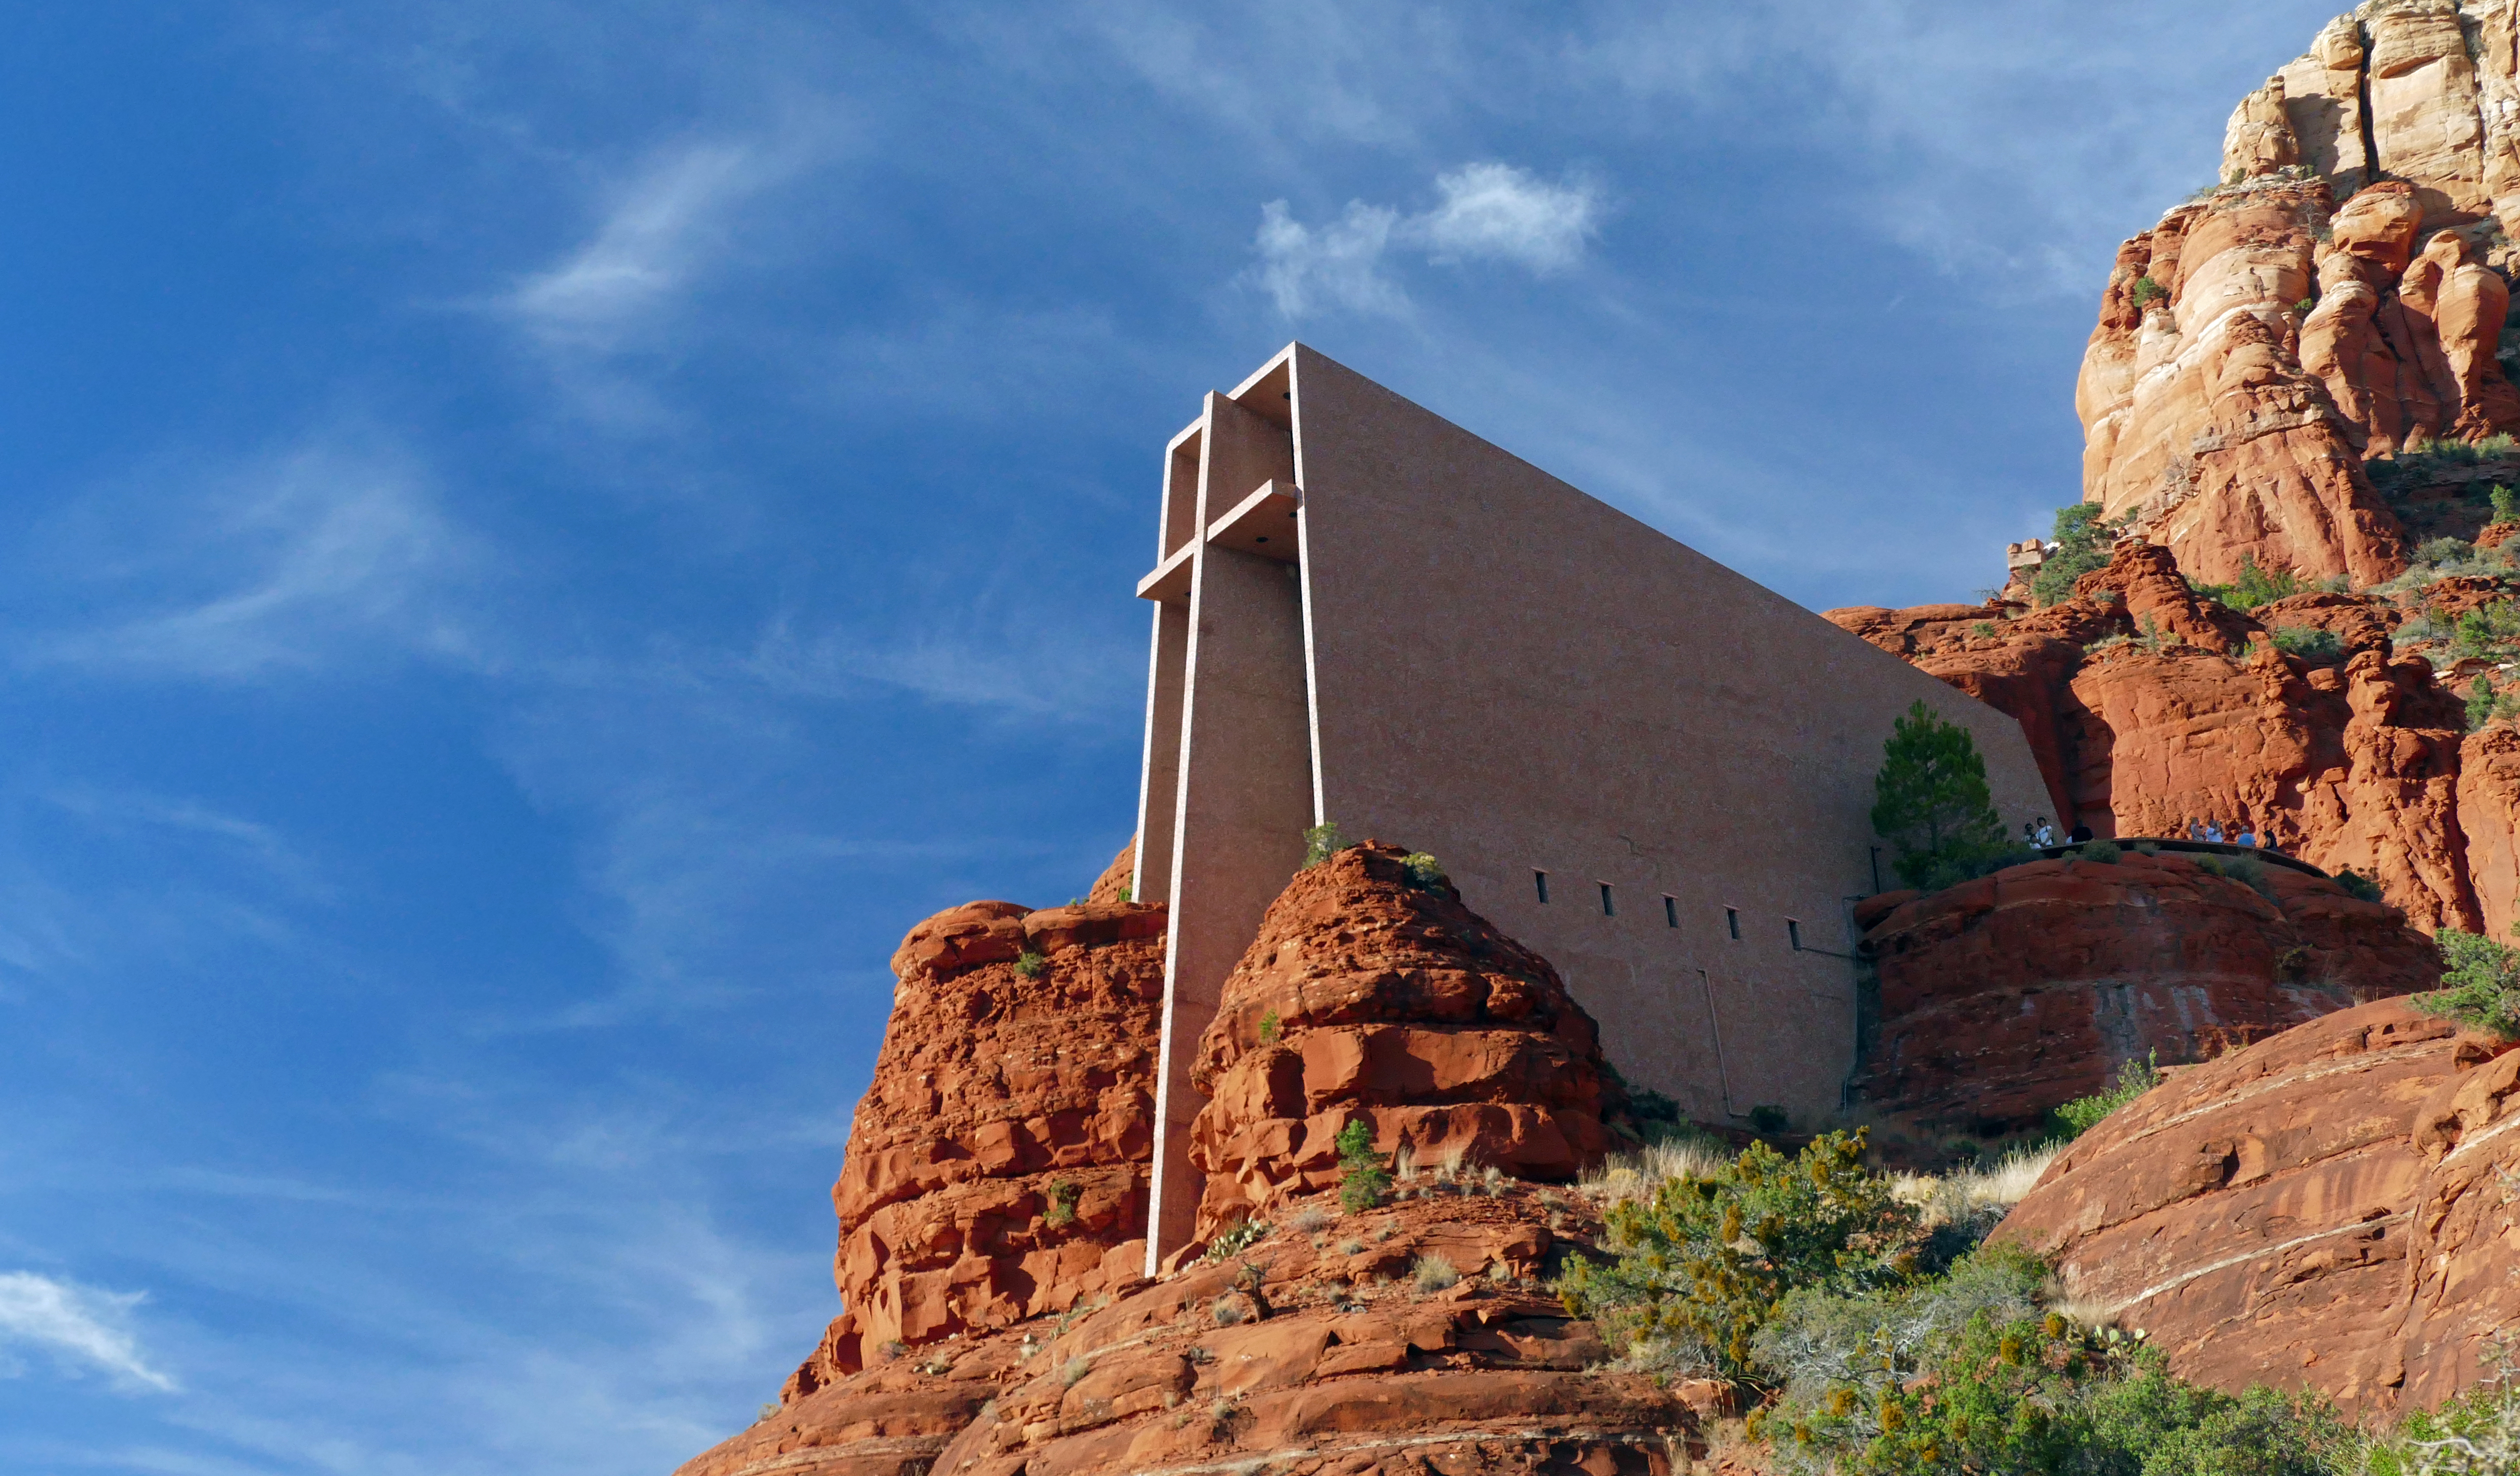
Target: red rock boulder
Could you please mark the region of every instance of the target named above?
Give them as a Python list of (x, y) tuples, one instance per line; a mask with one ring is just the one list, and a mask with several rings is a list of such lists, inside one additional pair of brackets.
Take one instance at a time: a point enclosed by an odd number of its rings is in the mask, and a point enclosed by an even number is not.
[(1528, 1179), (1564, 1180), (1604, 1151), (1604, 1068), (1595, 1026), (1549, 963), (1465, 909), (1449, 881), (1412, 879), (1401, 849), (1369, 841), (1297, 873), (1267, 914), (1255, 940), (1225, 985), (1219, 1009), (1199, 1044), (1192, 1081), (1211, 1099), (1194, 1122), (1191, 1159), (1206, 1176), (1197, 1235), (1259, 1214), (1281, 1196), (1324, 1188), (1342, 1176), (1333, 1140), (1351, 1120), (1370, 1123), (1379, 1151), (1502, 1170)]
[(1996, 1233), (2052, 1259), (2070, 1295), (2126, 1326), (2142, 1328), (2183, 1378), (2235, 1392), (2254, 1382), (2324, 1393), (2352, 1412), (2392, 1413), (2438, 1405), (2492, 1371), (2493, 1345), (2520, 1315), (2520, 1238), (2512, 1230), (2511, 1189), (2520, 1157), (2520, 1051), (2419, 1012), (2405, 1001), (2383, 1001), (2324, 1017), (2185, 1071), (2099, 1123), (2060, 1156)]
[(2188, 1062), (2369, 1000), (2434, 987), (2442, 964), (2430, 939), (2408, 927), (2395, 908), (2354, 899), (2334, 883), (2278, 866), (2263, 866), (2270, 896), (2178, 855), (2128, 851), (2114, 864), (2080, 860), (2029, 862), (1931, 895), (1880, 898), (1857, 916), (1870, 924), (1861, 947), (1878, 972), (1878, 1021), (1858, 1088), (1874, 1109), (1943, 1130), (1998, 1134), (2036, 1127), (2049, 1108), (2107, 1088), (2121, 1063), (2157, 1054), (2163, 1062)]
[(1160, 1028), (1164, 909), (1111, 902), (1031, 912), (1004, 902), (975, 902), (937, 915), (913, 928), (892, 960), (897, 978), (893, 1011), (870, 1088), (853, 1120), (843, 1171), (832, 1191), (841, 1234), (834, 1268), (844, 1311), (786, 1392), (789, 1401), (868, 1365), (885, 1346), (914, 1347), (1057, 1310), (1137, 1274), (1143, 1260), (1146, 1199), (1151, 1160), (1153, 1051)]

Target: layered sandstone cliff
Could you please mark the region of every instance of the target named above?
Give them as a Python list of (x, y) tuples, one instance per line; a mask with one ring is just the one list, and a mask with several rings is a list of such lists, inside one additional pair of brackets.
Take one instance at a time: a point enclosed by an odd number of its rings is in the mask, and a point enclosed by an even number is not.
[(2085, 357), (2076, 399), (2087, 436), (2083, 495), (2174, 550), (2188, 573), (2219, 582), (2236, 577), (2245, 560), (2318, 579), (2346, 574), (2359, 586), (2379, 582), (2404, 566), (2404, 525), (2359, 466), (2445, 436), (2473, 440), (2520, 428), (2520, 399), (2498, 361), (2509, 304), (2510, 232), (2520, 217), (2520, 0), (2373, 0), (2325, 26), (2308, 51), (2240, 103), (2228, 125), (2221, 181), (2121, 246)]
[(2322, 1392), (2352, 1411), (2386, 1413), (2435, 1406), (2492, 1371), (2495, 1345), (2520, 1312), (2520, 1238), (2513, 1234), (2510, 1188), (2520, 1152), (2520, 1051), (2390, 1000), (2334, 1014), (2184, 1071), (2105, 1120), (2064, 1153), (1997, 1232), (2053, 1259), (2068, 1292), (2096, 1314), (2144, 1330), (2183, 1378), (2236, 1392), (2254, 1383)]
[[(2198, 596), (2162, 547), (2130, 539), (2106, 568), (2083, 577), (2073, 598), (2042, 610), (2010, 605), (1836, 609), (1827, 618), (2017, 718), (2030, 738), (2058, 812), (2102, 836), (2183, 835), (2188, 820), (2249, 820), (2277, 847), (2333, 872), (2349, 869), (2375, 880), (2420, 928), (2476, 928), (2508, 916), (2520, 875), (2512, 871), (2512, 789), (2480, 781), (2461, 804), (2466, 709), (2421, 653), (2396, 650), (2394, 636), (2433, 596), (2418, 590), (2414, 610), (2382, 596), (2303, 595), (2243, 613)], [(2328, 632), (2336, 644), (2324, 654), (2285, 654), (2272, 641), (2275, 630)], [(2503, 910), (2490, 919), (2483, 896)], [(2480, 884), (2471, 861), (2489, 868)]]
[(2076, 859), (2028, 862), (1928, 896), (1895, 892), (1860, 904), (1856, 915), (1877, 980), (1877, 1019), (1858, 1087), (1864, 1097), (1929, 1131), (1992, 1136), (2038, 1130), (2048, 1108), (2106, 1090), (2124, 1061), (2192, 1062), (2361, 1003), (2434, 987), (2442, 967), (2436, 948), (2392, 907), (2354, 898), (2333, 882), (2278, 866), (2262, 866), (2258, 885), (2205, 867), (2196, 857), (2128, 851), (2113, 862)]

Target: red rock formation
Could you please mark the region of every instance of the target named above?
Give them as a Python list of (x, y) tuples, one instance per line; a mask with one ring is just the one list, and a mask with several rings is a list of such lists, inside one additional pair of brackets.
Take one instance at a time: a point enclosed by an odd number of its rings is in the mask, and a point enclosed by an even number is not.
[[(2249, 819), (2279, 847), (2331, 872), (2349, 868), (2373, 878), (2420, 928), (2480, 925), (2459, 813), (2458, 777), (2465, 709), (2419, 656), (2391, 656), (2386, 631), (2403, 613), (2376, 596), (2299, 595), (2245, 615), (2197, 597), (2158, 544), (2121, 543), (2110, 565), (2080, 580), (2075, 598), (2045, 610), (1931, 605), (1904, 611), (1864, 608), (1826, 612), (1842, 626), (2020, 720), (2059, 810), (2102, 835), (2181, 835), (2189, 819)], [(2336, 632), (2348, 652), (2340, 662), (2282, 655), (2271, 645), (2270, 629), (2310, 626)], [(2420, 597), (2457, 602), (2459, 581), (2442, 581)], [(2508, 598), (2498, 580), (2481, 579), (2496, 599)]]
[(1143, 1264), (1145, 1204), (1151, 1153), (1152, 1059), (1162, 987), (1163, 909), (1112, 903), (1029, 912), (1007, 902), (972, 902), (915, 926), (895, 956), (895, 1008), (869, 1091), (857, 1109), (833, 1200), (841, 1230), (834, 1270), (845, 1311), (786, 1391), (790, 1400), (864, 1367), (883, 1345), (914, 1346), (1057, 1310), (1136, 1275)]
[(1279, 1197), (1333, 1185), (1341, 1175), (1333, 1139), (1352, 1120), (1369, 1122), (1381, 1152), (1409, 1151), (1418, 1162), (1464, 1161), (1530, 1179), (1566, 1179), (1604, 1150), (1602, 1063), (1594, 1023), (1569, 995), (1552, 966), (1464, 909), (1450, 882), (1413, 883), (1400, 849), (1368, 841), (1297, 874), (1268, 912), (1257, 936), (1225, 986), (1217, 1015), (1201, 1040), (1192, 1080), (1210, 1099), (1193, 1126), (1192, 1160), (1206, 1176), (1197, 1234), (1261, 1214)]
[(1100, 905), (1123, 903), (1132, 900), (1131, 890), (1135, 865), (1135, 837), (1118, 852), (1092, 887), (1086, 899), (1088, 903)]
[(2513, 941), (2520, 918), (2520, 729), (2499, 721), (2468, 736), (2461, 748), (2457, 795), (2458, 812), (2465, 842), (2466, 870), (2476, 896), (2481, 930), (2497, 940)]
[(2048, 1108), (2105, 1089), (2124, 1060), (2190, 1061), (2368, 1000), (2433, 987), (2442, 967), (2433, 944), (2388, 906), (2355, 900), (2334, 883), (2278, 866), (2264, 867), (2272, 898), (2178, 855), (2127, 852), (2118, 862), (2034, 861), (1925, 897), (1900, 893), (1869, 901), (1857, 917), (1878, 978), (1878, 1024), (1859, 1090), (1879, 1107), (1935, 1128), (1996, 1134), (2036, 1127)]
[(2084, 494), (2176, 548), (2189, 572), (2225, 581), (2244, 556), (2318, 578), (2342, 570), (2366, 586), (2401, 554), (2396, 523), (2350, 466), (2438, 435), (2476, 438), (2520, 428), (2520, 399), (2497, 362), (2520, 215), (2520, 11), (2510, 0), (2399, 0), (2331, 22), (2307, 53), (2239, 104), (2227, 130), (2222, 186), (2125, 245), (2102, 300), (2077, 395), (2087, 432)]
[(2360, 453), (2321, 375), (2305, 368), (2300, 303), (2315, 297), (2315, 234), (2334, 209), (2325, 181), (2286, 180), (2254, 183), (2171, 211), (2158, 227), (2122, 247), (2086, 358), (2076, 398), (2087, 431), (2084, 492), (2112, 518), (2135, 514), (2142, 531), (2173, 550), (2189, 575), (2227, 583), (2250, 561), (2318, 579), (2345, 572), (2362, 585), (2381, 582), (2406, 566), (2402, 531), (2359, 470)]
[[(1721, 1409), (1722, 1391), (1705, 1383), (1659, 1389), (1651, 1376), (1590, 1371), (1607, 1356), (1598, 1337), (1532, 1277), (1560, 1239), (1588, 1245), (1599, 1230), (1587, 1205), (1508, 1181), (1490, 1186), (1421, 1181), (1387, 1207), (1344, 1217), (1325, 1194), (1234, 1257), (1192, 1266), (1161, 1281), (1131, 1280), (1072, 1317), (951, 1340), (816, 1390), (684, 1466), (678, 1476), (851, 1476), (918, 1470), (939, 1476), (1013, 1476), (1019, 1472), (1104, 1476), (1252, 1469), (1354, 1473), (1619, 1471), (1673, 1476), (1706, 1452), (1698, 1421)], [(1425, 1258), (1441, 1258), (1460, 1278), (1445, 1286), (1413, 1275)]]
[(2342, 667), (2306, 663), (2263, 648), (2246, 664), (2217, 656), (2150, 655), (2130, 649), (2107, 652), (2078, 673), (2071, 690), (2081, 712), (2079, 745), (2084, 766), (2073, 783), (2086, 819), (2103, 795), (2117, 834), (2182, 835), (2187, 820), (2250, 817), (2278, 847), (2332, 872), (2350, 868), (2376, 880), (2420, 927), (2477, 925), (2456, 812), (2456, 774), (2465, 711), (2420, 658), (2386, 659), (2375, 649), (2355, 652)]
[(2520, 1052), (2389, 1000), (2324, 1017), (2185, 1071), (2105, 1120), (2065, 1151), (1997, 1232), (2053, 1259), (2069, 1294), (2148, 1334), (2182, 1377), (2231, 1391), (2259, 1382), (2328, 1394), (2349, 1410), (2382, 1413), (2436, 1406), (2488, 1371), (2489, 1346), (2520, 1312), (2520, 1246), (2511, 1234), (2506, 1178), (2520, 1163)]

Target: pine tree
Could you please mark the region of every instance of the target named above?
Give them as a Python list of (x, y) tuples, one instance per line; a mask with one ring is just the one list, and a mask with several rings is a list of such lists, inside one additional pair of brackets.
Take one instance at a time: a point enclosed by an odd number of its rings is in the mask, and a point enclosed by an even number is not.
[(1896, 872), (1911, 885), (1933, 890), (1969, 877), (2007, 849), (2002, 823), (1993, 807), (1984, 763), (1967, 729), (1941, 719), (1920, 699), (1896, 722), (1875, 783), (1876, 803), (1871, 812), (1872, 827), (1896, 847)]

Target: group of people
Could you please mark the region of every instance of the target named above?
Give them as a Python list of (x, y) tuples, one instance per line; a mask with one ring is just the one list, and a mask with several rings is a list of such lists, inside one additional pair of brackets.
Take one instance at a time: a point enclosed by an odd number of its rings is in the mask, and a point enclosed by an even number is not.
[[(2244, 816), (2226, 827), (2218, 821), (2192, 818), (2186, 823), (2186, 839), (2230, 844), (2254, 848), (2272, 848), (2272, 840), (2262, 840), (2251, 821)], [(2042, 850), (2056, 847), (2059, 843), (2048, 817), (2038, 817), (2023, 825), (2023, 840), (2028, 848)], [(2092, 831), (2086, 826), (2077, 825), (2062, 844), (2079, 845), (2093, 840)]]
[[(2023, 826), (2024, 843), (2032, 849), (2047, 849), (2059, 844), (2049, 821), (2045, 817), (2038, 817)], [(2082, 844), (2094, 838), (2089, 827), (2077, 825), (2066, 838), (2064, 844)]]
[(2245, 817), (2233, 822), (2228, 829), (2217, 821), (2190, 818), (2185, 835), (2191, 840), (2235, 844), (2246, 847), (2260, 847), (2263, 843), (2252, 823)]

